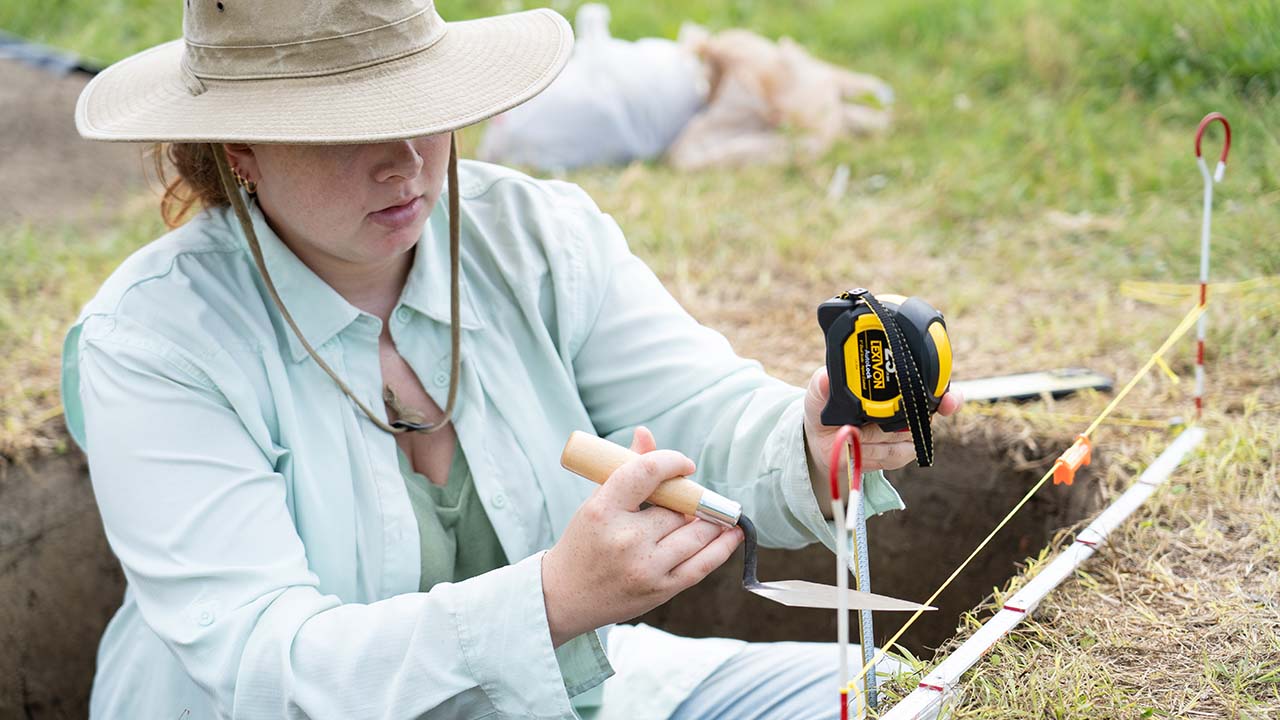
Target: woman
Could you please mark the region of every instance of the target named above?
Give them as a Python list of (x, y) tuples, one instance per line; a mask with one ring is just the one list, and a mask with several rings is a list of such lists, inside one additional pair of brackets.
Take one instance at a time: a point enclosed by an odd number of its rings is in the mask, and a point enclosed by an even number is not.
[[(284, 3), (196, 2), (184, 5), (184, 38), (125, 59), (87, 85), (76, 110), (79, 132), (95, 139), (163, 142), (204, 211), (127, 259), (86, 306), (65, 342), (63, 389), (69, 429), (86, 453), (107, 536), (127, 575), (127, 592), (100, 645), (91, 711), (97, 717), (539, 717), (747, 717), (764, 693), (782, 718), (831, 712), (830, 648), (681, 639), (642, 626), (607, 628), (657, 606), (726, 561), (740, 535), (640, 503), (660, 481), (697, 470), (701, 480), (743, 503), (768, 546), (796, 547), (833, 538), (815, 500), (832, 434), (816, 420), (826, 393), (825, 375), (816, 373), (807, 397), (733, 354), (722, 337), (691, 320), (628, 249), (618, 227), (574, 185), (534, 180), (497, 166), (458, 162), (451, 132), (519, 103), (546, 87), (567, 58), (572, 36), (559, 15), (538, 11), (445, 25), (428, 0), (311, 3), (304, 18)], [(648, 457), (624, 466), (600, 489), (558, 468), (559, 449), (578, 428), (623, 441)], [(899, 467), (911, 457), (911, 443), (871, 430), (865, 439), (870, 467)], [(876, 511), (902, 505), (882, 477), (872, 474), (867, 497)]]

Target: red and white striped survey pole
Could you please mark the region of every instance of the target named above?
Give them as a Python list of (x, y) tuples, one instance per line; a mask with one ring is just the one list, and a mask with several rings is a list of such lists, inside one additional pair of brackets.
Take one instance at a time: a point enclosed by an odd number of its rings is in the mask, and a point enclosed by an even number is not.
[[(1199, 303), (1202, 307), (1206, 304), (1209, 266), (1210, 232), (1213, 190), (1213, 183), (1221, 181), (1224, 174), (1231, 140), (1231, 132), (1229, 123), (1221, 113), (1213, 112), (1205, 116), (1198, 126), (1195, 137), (1195, 154), (1204, 182), (1204, 203), (1201, 240), (1200, 286)], [(1197, 348), (1195, 374), (1195, 397), (1196, 419), (1200, 420), (1203, 411), (1205, 342), (1207, 313), (1202, 313), (1197, 323)], [(1215, 121), (1221, 122), (1224, 128), (1224, 143), (1215, 171), (1211, 174), (1201, 152), (1202, 139), (1208, 127)]]
[[(862, 453), (860, 432), (854, 426), (845, 425), (838, 430), (831, 450), (829, 472), (832, 508), (836, 529), (836, 562), (838, 597), (837, 606), (837, 637), (840, 720), (848, 720), (848, 663), (847, 656), (849, 640), (848, 617), (849, 613), (847, 592), (849, 571), (847, 548), (849, 538), (840, 478), (844, 449), (848, 446), (853, 473), (849, 479), (849, 507), (860, 507), (862, 488)], [(860, 696), (857, 718), (865, 717), (866, 692)], [(874, 640), (865, 636), (860, 639), (864, 646)], [(874, 684), (875, 676), (873, 671), (869, 676)]]

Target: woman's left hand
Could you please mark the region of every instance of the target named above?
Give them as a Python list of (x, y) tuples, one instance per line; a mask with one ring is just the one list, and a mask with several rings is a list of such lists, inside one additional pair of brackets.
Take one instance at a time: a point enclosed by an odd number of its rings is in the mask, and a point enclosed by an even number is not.
[[(830, 389), (829, 378), (825, 366), (815, 371), (811, 377), (804, 405), (804, 428), (810, 457), (817, 477), (822, 480), (822, 487), (826, 487), (831, 449), (840, 426), (827, 426), (821, 423), (820, 415), (828, 400)], [(910, 431), (884, 432), (878, 425), (869, 424), (859, 428), (861, 434), (863, 470), (891, 470), (903, 467), (915, 458), (915, 451)], [(945, 417), (954, 414), (963, 403), (963, 398), (958, 392), (948, 391), (942, 398), (937, 413)], [(819, 485), (815, 479), (815, 489)]]

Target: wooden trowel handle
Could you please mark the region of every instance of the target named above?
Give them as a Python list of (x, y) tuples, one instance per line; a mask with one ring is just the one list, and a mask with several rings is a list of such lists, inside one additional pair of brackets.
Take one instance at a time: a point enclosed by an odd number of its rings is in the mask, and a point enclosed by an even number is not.
[[(738, 504), (713, 492), (684, 476), (663, 481), (647, 499), (649, 503), (688, 515), (700, 517), (724, 525), (734, 525), (741, 511)], [(640, 456), (633, 451), (604, 439), (576, 430), (570, 436), (561, 457), (562, 466), (572, 472), (602, 485), (620, 466)]]

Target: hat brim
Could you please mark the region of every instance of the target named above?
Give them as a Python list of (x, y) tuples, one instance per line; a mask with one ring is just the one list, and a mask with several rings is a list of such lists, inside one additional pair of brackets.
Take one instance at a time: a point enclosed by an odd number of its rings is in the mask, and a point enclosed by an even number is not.
[(76, 127), (88, 139), (127, 142), (237, 142), (323, 144), (369, 143), (438, 134), (471, 125), (518, 105), (547, 87), (567, 62), (574, 39), (567, 21), (552, 10), (542, 9), (448, 24), (443, 37), (418, 53), (356, 70), (315, 77), (250, 80), (202, 80), (205, 90), (197, 95), (188, 90), (181, 67), (183, 40), (165, 43), (111, 65), (83, 89), (76, 106)]

